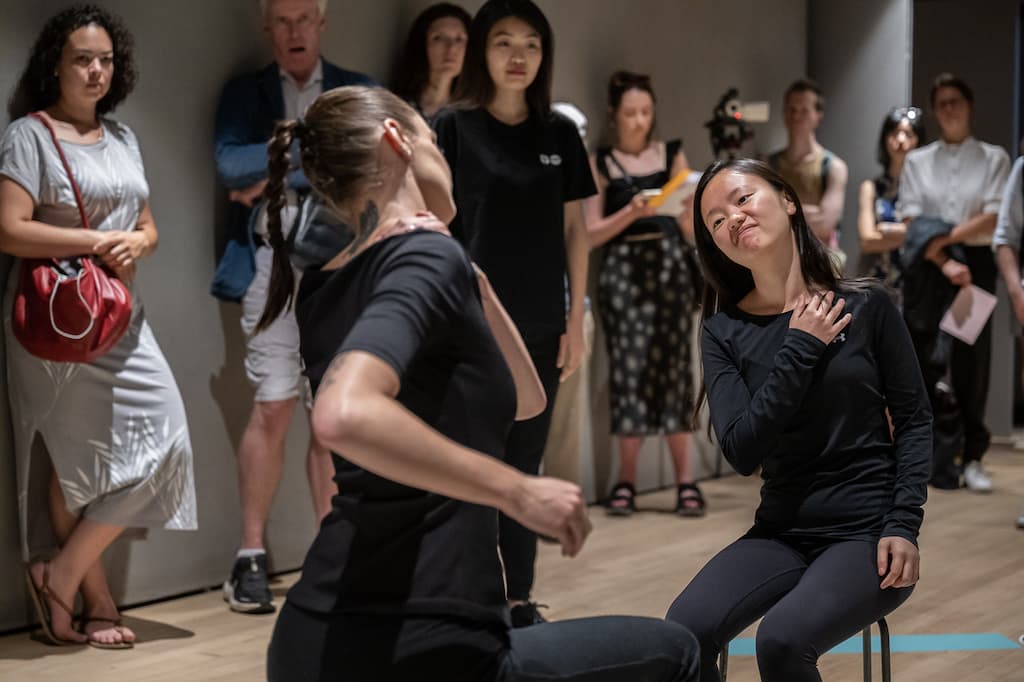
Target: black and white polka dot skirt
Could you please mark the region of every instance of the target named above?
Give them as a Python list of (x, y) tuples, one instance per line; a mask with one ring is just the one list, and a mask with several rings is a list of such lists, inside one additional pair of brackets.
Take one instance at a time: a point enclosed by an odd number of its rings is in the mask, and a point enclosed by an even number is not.
[(607, 248), (599, 280), (598, 303), (609, 356), (611, 430), (614, 435), (644, 436), (688, 431), (694, 402), (690, 347), (692, 316), (696, 308), (698, 293), (693, 290), (693, 280), (683, 250), (689, 248), (681, 238), (666, 237), (653, 240), (612, 243)]

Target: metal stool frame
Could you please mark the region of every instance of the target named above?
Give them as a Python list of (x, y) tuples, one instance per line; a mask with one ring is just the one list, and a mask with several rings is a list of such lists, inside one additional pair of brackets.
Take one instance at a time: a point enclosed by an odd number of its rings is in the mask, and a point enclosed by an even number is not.
[[(889, 628), (884, 617), (877, 621), (880, 635), (882, 682), (891, 682), (891, 658)], [(871, 627), (870, 625), (862, 631), (863, 643), (863, 660), (864, 682), (872, 682), (872, 654)], [(727, 677), (729, 644), (727, 643), (723, 646), (719, 659), (719, 666), (722, 682), (726, 682)]]

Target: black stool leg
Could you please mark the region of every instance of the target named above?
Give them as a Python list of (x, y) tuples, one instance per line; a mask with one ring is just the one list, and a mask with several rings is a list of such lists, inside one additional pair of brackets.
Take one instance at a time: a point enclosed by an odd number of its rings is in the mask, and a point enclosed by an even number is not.
[(719, 659), (719, 663), (721, 682), (726, 682), (728, 664), (729, 644), (728, 642), (723, 645)]
[(871, 657), (872, 653), (871, 636), (871, 629), (870, 625), (862, 631), (863, 645), (863, 660), (864, 682), (871, 682), (872, 678), (872, 664)]
[(891, 682), (891, 668), (889, 628), (884, 617), (877, 622), (880, 634), (882, 674), (882, 682)]

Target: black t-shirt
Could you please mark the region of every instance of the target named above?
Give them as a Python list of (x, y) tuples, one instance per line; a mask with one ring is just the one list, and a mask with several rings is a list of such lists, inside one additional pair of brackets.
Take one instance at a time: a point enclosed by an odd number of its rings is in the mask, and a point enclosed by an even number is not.
[[(434, 232), (416, 232), (384, 239), (336, 271), (306, 271), (299, 292), (297, 309), (302, 355), (315, 391), (332, 359), (343, 352), (365, 351), (390, 364), (402, 380), (397, 400), (415, 415), (452, 440), (496, 458), (503, 458), (505, 441), (515, 415), (516, 399), (512, 376), (483, 316), (475, 277), (463, 248), (453, 239)], [(332, 454), (339, 491), (304, 562), (301, 578), (288, 595), (289, 602), (318, 613), (364, 613), (410, 617), (451, 616), (505, 627), (506, 599), (497, 547), (497, 512), (491, 508), (469, 504), (396, 483), (359, 468), (336, 453)]]
[(536, 338), (564, 333), (566, 253), (564, 231), (564, 204), (597, 193), (584, 146), (573, 123), (556, 112), (543, 119), (535, 114), (523, 123), (511, 126), (500, 122), (483, 109), (444, 111), (434, 123), (439, 143), (452, 170), (457, 215), (451, 226), (452, 234), (464, 244), (474, 260), (485, 272), (523, 337)]
[[(741, 474), (750, 475), (760, 464), (764, 482), (752, 536), (815, 540), (876, 539), (882, 536), (900, 536), (915, 543), (923, 517), (931, 457), (931, 409), (909, 334), (897, 309), (883, 288), (840, 294), (854, 318), (828, 347), (814, 336), (789, 328), (791, 313), (766, 316), (747, 314), (737, 309), (717, 313), (705, 322), (702, 335), (702, 355), (712, 423), (727, 459)], [(890, 434), (885, 409), (889, 408), (895, 427), (894, 439)]]

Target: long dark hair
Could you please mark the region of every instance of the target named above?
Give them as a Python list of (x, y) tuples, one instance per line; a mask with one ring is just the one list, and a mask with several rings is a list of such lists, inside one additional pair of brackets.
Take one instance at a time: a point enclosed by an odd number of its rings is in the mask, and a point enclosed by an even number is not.
[(456, 106), (469, 109), (487, 107), (495, 96), (495, 86), (487, 67), (486, 51), (489, 35), (495, 24), (508, 17), (515, 17), (530, 25), (541, 37), (542, 59), (537, 75), (526, 91), (526, 100), (532, 114), (546, 116), (550, 113), (554, 51), (554, 37), (550, 24), (539, 7), (530, 0), (488, 0), (476, 14), (470, 28), (463, 69), (454, 97)]
[(888, 137), (905, 120), (911, 127), (918, 139), (919, 144), (924, 142), (926, 132), (923, 113), (918, 107), (896, 107), (887, 113), (880, 130), (877, 149), (877, 159), (882, 167), (882, 172), (875, 180), (888, 190), (893, 188), (898, 179), (889, 177), (889, 167), (891, 159), (888, 149)]
[[(351, 212), (351, 202), (378, 181), (379, 155), (382, 125), (386, 118), (395, 119), (406, 135), (413, 135), (418, 114), (405, 102), (388, 90), (361, 86), (346, 86), (330, 90), (319, 96), (307, 110), (304, 119), (279, 122), (268, 145), (268, 181), (263, 193), (267, 203), (267, 222), (270, 244), (274, 251), (272, 271), (266, 306), (257, 326), (257, 331), (266, 328), (284, 311), (290, 308), (295, 288), (295, 277), (289, 257), (290, 248), (283, 234), (281, 215), (285, 202), (285, 181), (291, 165), (290, 150), (294, 139), (299, 139), (300, 164), (313, 189), (331, 211), (341, 218)], [(347, 221), (359, 241), (365, 238), (365, 229), (358, 221)]]
[(60, 97), (60, 84), (56, 73), (64, 47), (71, 33), (85, 26), (95, 25), (104, 29), (112, 41), (114, 65), (111, 85), (106, 95), (97, 102), (96, 113), (102, 115), (111, 112), (132, 92), (138, 77), (133, 55), (134, 45), (133, 37), (119, 17), (96, 5), (78, 4), (63, 10), (49, 19), (38, 36), (31, 50), (28, 62), (8, 103), (8, 113), (12, 120), (34, 111), (45, 109), (56, 103)]
[[(797, 192), (765, 162), (743, 158), (714, 162), (704, 171), (695, 191), (693, 208), (695, 241), (705, 281), (701, 307), (701, 324), (718, 312), (734, 308), (756, 286), (751, 271), (727, 258), (717, 246), (703, 217), (701, 208), (703, 195), (709, 183), (722, 172), (732, 171), (761, 178), (795, 205), (796, 211), (790, 218), (790, 225), (795, 237), (803, 280), (811, 289), (846, 291), (863, 291), (876, 283), (866, 279), (844, 279), (837, 275), (836, 266), (825, 246), (813, 234), (808, 226)], [(695, 429), (698, 422), (698, 414), (706, 398), (706, 387), (701, 376), (699, 396), (693, 418)]]
[[(472, 19), (469, 13), (462, 7), (445, 2), (430, 6), (417, 16), (411, 27), (393, 79), (393, 92), (407, 101), (418, 102), (429, 80), (430, 67), (427, 55), (427, 33), (430, 26), (436, 20), (450, 17), (459, 20), (468, 34)], [(457, 77), (453, 83), (453, 90), (458, 81)]]

